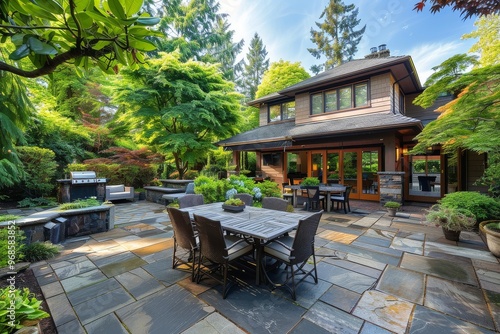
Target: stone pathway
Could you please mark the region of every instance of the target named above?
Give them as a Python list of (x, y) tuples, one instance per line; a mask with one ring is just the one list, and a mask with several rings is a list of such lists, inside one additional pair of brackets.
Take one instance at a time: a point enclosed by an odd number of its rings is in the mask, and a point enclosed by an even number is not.
[(226, 300), (222, 299), (220, 286), (208, 281), (192, 283), (188, 272), (171, 269), (173, 232), (163, 206), (153, 203), (141, 201), (116, 205), (115, 229), (64, 244), (65, 249), (59, 257), (32, 265), (59, 333), (207, 333), (487, 333), (494, 333), (500, 329), (500, 263), (487, 249), (477, 233), (463, 231), (460, 242), (447, 242), (438, 228), (422, 224), (422, 208), (408, 206), (394, 218), (389, 217), (374, 204), (359, 202), (351, 203), (352, 213), (324, 213), (316, 238), (319, 281), (316, 285), (310, 279), (298, 286), (296, 303), (291, 300), (288, 293), (279, 289), (272, 292), (264, 285), (256, 286), (253, 277), (243, 277), (230, 291)]

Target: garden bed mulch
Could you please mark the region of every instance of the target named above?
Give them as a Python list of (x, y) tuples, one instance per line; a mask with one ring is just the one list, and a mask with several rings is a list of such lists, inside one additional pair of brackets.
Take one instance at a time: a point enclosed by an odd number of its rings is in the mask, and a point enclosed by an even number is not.
[[(31, 269), (27, 269), (17, 273), (16, 278), (16, 287), (19, 289), (27, 287), (31, 293), (33, 293), (38, 300), (42, 300), (41, 306), (43, 310), (48, 311), (49, 309), (37, 280), (32, 270)], [(53, 321), (52, 316), (41, 320), (39, 324), (40, 329), (42, 334), (57, 334), (56, 326)], [(7, 279), (8, 277), (3, 277), (0, 282), (0, 289), (9, 285)]]

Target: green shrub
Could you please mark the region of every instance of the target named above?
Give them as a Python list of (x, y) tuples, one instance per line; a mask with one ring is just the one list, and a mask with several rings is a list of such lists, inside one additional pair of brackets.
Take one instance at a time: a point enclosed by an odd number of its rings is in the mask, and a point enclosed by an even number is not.
[(59, 253), (59, 246), (55, 245), (50, 242), (35, 242), (25, 246), (23, 251), (25, 260), (31, 262), (37, 262), (43, 260), (49, 259), (53, 257)]
[(0, 215), (0, 222), (9, 221), (13, 221), (21, 217), (19, 216), (10, 214), (6, 214), (4, 215)]
[(443, 206), (446, 207), (469, 210), (475, 216), (478, 222), (486, 220), (497, 219), (500, 217), (500, 202), (492, 197), (475, 192), (460, 191), (448, 194), (438, 202)]
[(384, 204), (384, 207), (388, 208), (392, 208), (397, 209), (401, 207), (401, 203), (393, 201), (389, 201)]
[(55, 158), (55, 154), (52, 150), (36, 147), (27, 147), (17, 147), (19, 158), (23, 164), (23, 168), (25, 172), (25, 176), (19, 185), (28, 197), (37, 197), (49, 195), (55, 186), (55, 177), (57, 165)]
[(303, 179), (303, 181), (299, 184), (302, 186), (316, 186), (320, 184), (320, 182), (318, 178), (316, 177), (307, 177)]
[(90, 199), (81, 199), (68, 203), (64, 203), (58, 206), (58, 209), (63, 211), (67, 210), (85, 208), (95, 206), (100, 206), (101, 204), (97, 199), (93, 198), (88, 198)]
[(25, 246), (24, 241), (26, 238), (24, 232), (20, 230), (17, 226), (13, 225), (9, 225), (1, 229), (0, 230), (0, 254), (3, 254), (0, 258), (0, 268), (8, 266), (12, 266), (16, 263), (23, 261), (24, 257), (23, 251)]
[(226, 192), (233, 187), (229, 183), (226, 179), (219, 180), (211, 178), (204, 176), (199, 176), (195, 181), (195, 193), (204, 195), (204, 202), (207, 203), (222, 202), (226, 200)]
[(26, 198), (20, 201), (18, 201), (18, 203), (17, 207), (23, 208), (26, 207), (44, 207), (57, 206), (57, 202), (53, 199), (51, 198), (39, 197), (37, 198)]
[(264, 181), (259, 183), (255, 183), (255, 187), (258, 187), (261, 191), (263, 197), (282, 197), (282, 194), (280, 189), (277, 183), (276, 183), (272, 181), (266, 180)]
[(12, 333), (24, 327), (23, 322), (29, 320), (37, 320), (49, 317), (50, 315), (41, 309), (41, 305), (42, 301), (37, 300), (28, 288), (18, 289), (11, 289), (11, 285), (0, 290), (0, 333)]
[(475, 226), (476, 220), (475, 216), (469, 210), (452, 207), (446, 207), (439, 204), (435, 204), (428, 210), (425, 216), (428, 221), (434, 223), (436, 226), (440, 226), (451, 231), (456, 231), (469, 230)]

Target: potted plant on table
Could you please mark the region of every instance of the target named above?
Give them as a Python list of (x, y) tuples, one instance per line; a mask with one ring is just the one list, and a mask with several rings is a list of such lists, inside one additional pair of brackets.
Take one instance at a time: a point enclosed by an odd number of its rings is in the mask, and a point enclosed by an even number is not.
[(389, 201), (384, 204), (384, 207), (387, 209), (389, 216), (393, 217), (396, 215), (396, 211), (401, 207), (401, 203), (394, 201)]
[(237, 198), (231, 198), (227, 200), (222, 204), (222, 208), (226, 211), (235, 212), (240, 212), (244, 210), (245, 206), (245, 204), (241, 199)]
[(440, 204), (434, 204), (427, 212), (425, 216), (428, 221), (433, 223), (437, 226), (441, 226), (446, 239), (458, 242), (461, 231), (472, 229), (476, 222), (475, 215), (468, 210), (454, 208), (452, 207), (446, 207)]
[(316, 177), (305, 177), (300, 184), (301, 187), (310, 186), (318, 186), (320, 183), (319, 179)]

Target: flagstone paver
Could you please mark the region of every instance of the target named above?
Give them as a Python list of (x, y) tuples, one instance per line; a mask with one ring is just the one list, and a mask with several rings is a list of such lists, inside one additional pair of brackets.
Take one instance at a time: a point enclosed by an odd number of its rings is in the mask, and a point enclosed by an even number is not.
[(232, 287), (226, 299), (222, 299), (220, 283), (205, 278), (199, 284), (191, 281), (190, 270), (172, 269), (173, 231), (162, 205), (141, 201), (116, 204), (115, 228), (110, 231), (80, 238), (66, 245), (61, 255), (53, 259), (32, 264), (33, 273), (40, 284), (59, 334), (96, 333), (186, 333), (222, 334), (229, 333), (351, 333), (368, 334), (405, 333), (493, 333), (500, 329), (500, 263), (489, 252), (477, 233), (465, 232), (458, 243), (445, 240), (440, 229), (422, 224), (423, 209), (405, 205), (405, 211), (392, 218), (376, 203), (352, 202), (352, 213), (324, 213), (315, 240), (319, 280), (316, 285), (310, 277), (297, 287), (297, 301), (292, 301), (287, 290), (279, 289), (272, 290), (265, 284), (256, 286), (252, 275), (239, 275), (238, 284)]

